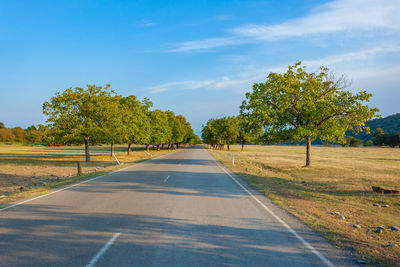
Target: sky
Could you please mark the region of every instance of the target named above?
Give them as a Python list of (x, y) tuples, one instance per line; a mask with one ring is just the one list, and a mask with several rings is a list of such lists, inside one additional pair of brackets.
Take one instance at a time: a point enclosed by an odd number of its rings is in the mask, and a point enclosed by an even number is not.
[(153, 101), (154, 107), (163, 110), (171, 110), (186, 117), (199, 135), (201, 127), (210, 118), (237, 115), (242, 102), (254, 83), (265, 82), (269, 72), (284, 72), (288, 66), (300, 61), (311, 71), (316, 71), (321, 66), (328, 67), (336, 76), (345, 75), (351, 83), (349, 90), (353, 92), (365, 90), (373, 94), (370, 105), (379, 108), (382, 117), (400, 112), (400, 0), (341, 0), (319, 1), (315, 0), (271, 1), (215, 1), (162, 1), (42, 0), (0, 0), (0, 121), (8, 127), (37, 125), (45, 123), (46, 118), (42, 113), (42, 104), (58, 92), (70, 87), (84, 87), (88, 84), (104, 85), (109, 84), (121, 95), (135, 95), (140, 99), (147, 97)]

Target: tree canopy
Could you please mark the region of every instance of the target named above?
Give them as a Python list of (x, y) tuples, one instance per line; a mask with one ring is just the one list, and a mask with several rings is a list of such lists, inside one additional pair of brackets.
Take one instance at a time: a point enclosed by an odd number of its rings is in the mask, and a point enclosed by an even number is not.
[[(43, 113), (48, 116), (48, 127), (44, 126), (39, 129), (48, 136), (47, 141), (53, 144), (85, 144), (86, 161), (90, 161), (89, 146), (95, 144), (111, 144), (111, 155), (115, 144), (127, 143), (129, 152), (132, 143), (139, 144), (144, 144), (148, 147), (152, 144), (158, 146), (166, 144), (170, 145), (182, 143), (199, 138), (189, 139), (194, 135), (190, 125), (182, 115), (177, 116), (171, 111), (166, 112), (159, 110), (151, 111), (152, 103), (147, 97), (141, 102), (133, 95), (125, 97), (116, 94), (108, 84), (104, 87), (92, 85), (88, 85), (86, 89), (78, 87), (70, 88), (58, 93), (48, 101), (43, 104)], [(29, 137), (34, 140), (35, 136), (32, 132)]]

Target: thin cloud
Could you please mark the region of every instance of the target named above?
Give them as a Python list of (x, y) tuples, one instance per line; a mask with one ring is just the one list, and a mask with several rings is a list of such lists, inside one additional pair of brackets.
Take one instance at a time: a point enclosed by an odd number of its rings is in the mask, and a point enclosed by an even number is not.
[(165, 92), (171, 90), (169, 89), (180, 90), (195, 89), (205, 87), (215, 82), (214, 80), (206, 80), (202, 81), (178, 81), (170, 82), (148, 88), (144, 90), (151, 92), (149, 93), (155, 94)]
[(206, 39), (195, 41), (188, 41), (180, 43), (177, 47), (172, 49), (168, 50), (168, 52), (182, 52), (196, 50), (208, 49), (226, 46), (233, 45), (240, 43), (240, 40), (234, 37), (230, 37), (226, 38), (214, 38)]
[(151, 20), (147, 19), (144, 19), (140, 20), (137, 24), (138, 26), (143, 27), (152, 27), (156, 25), (157, 25), (157, 23)]
[(271, 41), (279, 40), (290, 37), (295, 37), (314, 34), (321, 34), (346, 31), (359, 30), (369, 30), (382, 28), (399, 30), (400, 24), (400, 20), (398, 14), (400, 11), (400, 2), (397, 0), (388, 0), (384, 1), (380, 0), (337, 0), (323, 5), (314, 10), (310, 15), (301, 18), (288, 21), (280, 24), (268, 26), (260, 25), (246, 25), (233, 30), (234, 33), (256, 39)]
[(182, 42), (175, 47), (168, 52), (181, 52), (216, 48), (226, 46), (267, 41), (277, 41), (289, 38), (314, 35), (335, 33), (353, 31), (368, 31), (382, 29), (398, 31), (400, 27), (400, 1), (396, 0), (337, 0), (321, 5), (314, 9), (309, 15), (274, 25), (269, 25), (249, 24), (228, 30), (232, 35), (225, 37), (204, 39), (200, 40)]
[[(238, 79), (232, 79), (227, 76), (224, 76), (219, 79), (214, 79), (191, 81), (175, 81), (148, 88), (152, 94), (165, 92), (171, 90), (183, 90), (204, 88), (205, 89), (223, 89), (246, 90), (250, 88), (253, 83), (257, 82), (264, 81), (270, 72), (276, 72), (280, 73), (286, 71), (289, 64), (293, 64), (296, 62), (289, 62), (291, 63), (265, 67), (259, 67), (246, 72), (243, 71), (237, 75)], [(311, 70), (319, 68), (321, 65), (333, 68), (333, 70), (341, 71), (345, 70), (347, 65), (360, 64), (356, 62), (370, 60), (379, 56), (387, 56), (392, 53), (396, 53), (400, 52), (400, 46), (389, 46), (385, 47), (372, 48), (354, 52), (333, 55), (317, 59), (303, 61), (302, 64)], [(375, 71), (379, 69), (377, 65), (376, 69), (366, 69), (354, 71), (346, 71), (346, 73), (349, 77), (357, 79), (365, 79), (369, 77), (383, 75), (381, 71)], [(389, 68), (385, 68), (385, 72), (393, 74), (400, 68), (397, 67)]]

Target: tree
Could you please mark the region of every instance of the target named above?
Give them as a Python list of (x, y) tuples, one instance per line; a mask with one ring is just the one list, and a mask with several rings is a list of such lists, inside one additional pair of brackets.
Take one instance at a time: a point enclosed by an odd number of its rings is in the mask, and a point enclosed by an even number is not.
[(3, 122), (0, 122), (0, 129), (6, 128)]
[(369, 129), (364, 123), (376, 115), (379, 110), (362, 104), (369, 101), (371, 94), (364, 91), (354, 94), (346, 90), (347, 82), (343, 77), (336, 79), (328, 73), (328, 68), (321, 67), (318, 73), (306, 72), (300, 61), (293, 66), (289, 66), (287, 72), (282, 74), (272, 72), (268, 75), (266, 83), (254, 83), (252, 92), (246, 93), (246, 99), (241, 106), (241, 113), (254, 123), (259, 125), (264, 129), (264, 141), (275, 142), (292, 141), (297, 142), (306, 141), (306, 166), (311, 166), (310, 152), (311, 148), (311, 142), (317, 138), (322, 140), (342, 143), (345, 142), (345, 132), (349, 129), (356, 133), (366, 129), (367, 133)]
[(381, 128), (377, 128), (375, 132), (373, 134), (372, 140), (374, 145), (380, 146), (384, 145), (385, 139), (385, 134), (383, 129)]
[(191, 139), (194, 138), (195, 134), (194, 136), (193, 130), (190, 123), (189, 123), (183, 115), (177, 115), (176, 117), (177, 123), (178, 121), (179, 126), (177, 130), (175, 144), (178, 148), (181, 143), (185, 143), (187, 144), (195, 140)]
[(25, 130), (25, 134), (24, 139), (28, 142), (32, 144), (35, 144), (41, 142), (42, 138), (41, 132), (37, 130), (31, 129), (29, 130)]
[(226, 143), (228, 151), (230, 150), (230, 145), (236, 142), (239, 136), (239, 120), (235, 117), (222, 117), (224, 118), (212, 119), (208, 120), (207, 125), (203, 126), (202, 133), (202, 137), (204, 141), (214, 147), (222, 149)]
[(47, 102), (43, 103), (43, 113), (48, 116), (47, 120), (54, 132), (54, 136), (60, 141), (66, 143), (70, 143), (85, 144), (85, 153), (86, 161), (90, 162), (89, 144), (100, 140), (104, 135), (105, 123), (110, 116), (107, 102), (109, 102), (111, 97), (115, 95), (109, 84), (104, 87), (92, 85), (87, 85), (86, 89), (78, 87), (74, 88), (68, 88), (61, 93), (59, 92)]
[(262, 134), (262, 128), (258, 125), (253, 124), (252, 121), (248, 121), (248, 117), (240, 115), (237, 118), (239, 122), (239, 129), (238, 142), (241, 144), (242, 148), (242, 152), (244, 149), (244, 145), (247, 143), (257, 143), (257, 142), (259, 138)]
[(153, 144), (157, 146), (157, 150), (161, 150), (160, 149), (161, 144), (166, 144), (171, 138), (172, 133), (168, 123), (168, 119), (166, 113), (161, 111), (162, 110), (154, 110), (149, 113), (151, 124), (151, 144)]
[(346, 139), (346, 143), (341, 144), (344, 146), (353, 147), (357, 147), (359, 146), (364, 142), (360, 139), (356, 138), (353, 136), (346, 136), (345, 139)]
[(35, 125), (32, 125), (28, 127), (24, 130), (26, 131), (33, 130), (37, 130), (37, 129)]
[(14, 136), (14, 141), (16, 142), (23, 143), (24, 141), (24, 130), (20, 127), (16, 127), (11, 129), (12, 133)]
[(122, 143), (123, 140), (126, 135), (127, 130), (126, 125), (123, 120), (123, 119), (127, 114), (126, 108), (122, 105), (123, 97), (119, 95), (115, 95), (107, 98), (104, 102), (103, 107), (107, 112), (107, 118), (103, 124), (103, 131), (102, 142), (110, 145), (110, 157), (112, 157), (114, 153), (114, 145), (118, 143)]
[(13, 133), (11, 129), (7, 128), (0, 128), (0, 142), (13, 142), (15, 139), (15, 135)]
[(122, 106), (122, 125), (123, 129), (122, 134), (122, 139), (128, 143), (128, 148), (127, 153), (130, 154), (131, 146), (133, 144), (148, 144), (150, 141), (150, 121), (147, 112), (149, 107), (153, 104), (145, 98), (146, 103), (142, 103), (137, 100), (136, 96), (131, 95), (123, 98), (121, 102)]

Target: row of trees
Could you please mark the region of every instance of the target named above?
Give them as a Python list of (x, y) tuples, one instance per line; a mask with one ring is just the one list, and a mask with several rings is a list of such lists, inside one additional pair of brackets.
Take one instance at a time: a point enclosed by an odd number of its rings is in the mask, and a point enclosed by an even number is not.
[(259, 142), (260, 131), (253, 131), (243, 116), (231, 117), (226, 117), (213, 119), (209, 119), (202, 129), (202, 140), (206, 143), (217, 149), (224, 149), (224, 146), (227, 145), (228, 152), (230, 148), (230, 144), (234, 144), (239, 143), (242, 145), (242, 151), (245, 143), (252, 143), (254, 144)]
[[(242, 131), (251, 137), (256, 135), (262, 143), (300, 142), (306, 143), (306, 166), (311, 166), (311, 142), (318, 138), (322, 141), (341, 143), (346, 143), (346, 131), (351, 129), (355, 134), (364, 130), (369, 132), (369, 128), (365, 126), (365, 122), (376, 116), (378, 109), (367, 106), (363, 103), (368, 101), (372, 95), (364, 91), (354, 94), (347, 90), (348, 84), (343, 76), (337, 79), (325, 67), (321, 67), (318, 72), (307, 72), (304, 66), (299, 62), (289, 67), (285, 73), (270, 72), (265, 83), (255, 83), (251, 92), (246, 93), (246, 98), (241, 104), (239, 119), (242, 123)], [(213, 125), (213, 121), (219, 121), (214, 119), (209, 121), (203, 128), (203, 140), (207, 143), (213, 144), (227, 141), (231, 137), (221, 140), (211, 136), (218, 131), (218, 127)]]
[(5, 127), (4, 123), (0, 122), (0, 142), (6, 142), (13, 143), (11, 142), (22, 143), (32, 143), (30, 144), (40, 143), (42, 140), (43, 133), (42, 132), (43, 128), (39, 129), (38, 130), (35, 126), (31, 126), (25, 129), (23, 129), (20, 127), (9, 128)]
[(378, 128), (374, 134), (373, 136), (373, 140), (372, 140), (374, 145), (396, 147), (396, 146), (400, 147), (400, 133), (385, 133), (382, 128)]
[(150, 110), (152, 103), (147, 97), (141, 102), (133, 95), (125, 97), (117, 94), (111, 88), (109, 84), (104, 87), (92, 85), (88, 85), (86, 89), (77, 87), (68, 89), (58, 93), (48, 101), (43, 104), (43, 113), (48, 116), (47, 120), (49, 128), (50, 144), (85, 144), (86, 162), (90, 161), (89, 146), (95, 144), (109, 144), (111, 148), (111, 155), (114, 151), (114, 144), (128, 144), (128, 155), (132, 144), (144, 144), (148, 150), (150, 145), (156, 145), (158, 150), (166, 144), (169, 148), (184, 143), (198, 143), (199, 139), (194, 133), (189, 122), (181, 115), (175, 115), (172, 111)]

